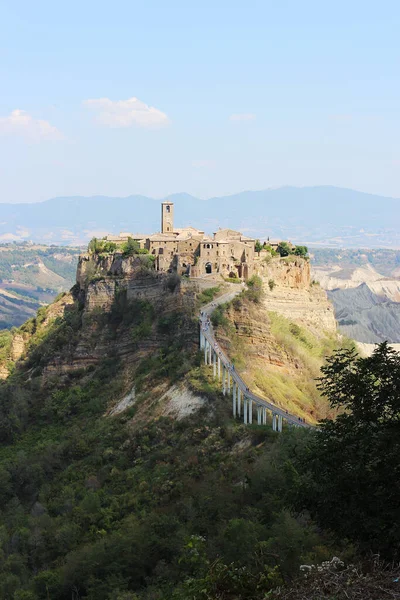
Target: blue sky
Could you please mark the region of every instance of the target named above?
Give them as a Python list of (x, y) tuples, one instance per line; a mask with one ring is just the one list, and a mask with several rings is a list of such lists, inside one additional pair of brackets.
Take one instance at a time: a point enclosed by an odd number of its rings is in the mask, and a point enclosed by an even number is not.
[(396, 1), (252, 1), (122, 1), (106, 2), (87, 0), (62, 2), (1, 0), (0, 5), (0, 202), (31, 202), (64, 195), (127, 195), (137, 193), (160, 197), (182, 190), (203, 197), (285, 185), (335, 185), (400, 197), (400, 3)]

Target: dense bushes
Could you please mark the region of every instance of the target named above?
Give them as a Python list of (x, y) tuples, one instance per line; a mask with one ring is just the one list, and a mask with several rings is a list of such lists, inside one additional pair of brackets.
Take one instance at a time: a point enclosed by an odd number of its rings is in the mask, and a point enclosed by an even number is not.
[(400, 555), (400, 533), (398, 525), (398, 512), (400, 497), (399, 471), (400, 437), (400, 356), (385, 343), (378, 346), (370, 358), (361, 358), (351, 349), (338, 351), (321, 370), (320, 389), (334, 407), (342, 410), (336, 420), (323, 422), (310, 449), (305, 462), (308, 483), (313, 483), (304, 490), (304, 501), (325, 527), (329, 527), (340, 536), (347, 536), (358, 542), (364, 550), (379, 553), (389, 559), (397, 559)]

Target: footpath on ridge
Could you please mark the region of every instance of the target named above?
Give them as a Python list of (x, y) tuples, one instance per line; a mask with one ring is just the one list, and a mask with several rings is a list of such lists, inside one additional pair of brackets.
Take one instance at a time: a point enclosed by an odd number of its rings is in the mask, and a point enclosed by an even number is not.
[(217, 306), (228, 302), (241, 293), (244, 289), (241, 285), (235, 284), (231, 284), (236, 288), (220, 296), (211, 302), (201, 308), (199, 319), (202, 333), (212, 347), (217, 351), (222, 363), (229, 372), (232, 378), (245, 397), (253, 401), (259, 406), (265, 407), (274, 414), (280, 416), (291, 425), (308, 428), (312, 427), (312, 425), (305, 423), (298, 417), (277, 406), (271, 402), (253, 393), (247, 386), (241, 377), (232, 366), (232, 363), (227, 355), (223, 351), (216, 340), (212, 324), (210, 320), (210, 316)]

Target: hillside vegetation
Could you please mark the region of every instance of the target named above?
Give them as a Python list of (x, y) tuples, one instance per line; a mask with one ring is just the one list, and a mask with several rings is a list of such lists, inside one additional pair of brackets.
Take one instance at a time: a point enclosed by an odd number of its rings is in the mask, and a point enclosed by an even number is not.
[[(83, 288), (78, 285), (17, 330), (5, 333), (1, 360), (11, 374), (0, 386), (0, 594), (1, 600), (255, 600), (310, 597), (300, 565), (331, 564), (326, 575), (319, 575), (318, 585), (334, 590), (334, 575), (343, 568), (331, 558), (337, 555), (347, 565), (357, 558), (355, 545), (325, 526), (315, 502), (324, 494), (316, 476), (321, 466), (310, 458), (319, 454), (312, 445), (319, 442), (312, 431), (285, 428), (283, 435), (273, 432), (271, 427), (247, 426), (231, 417), (231, 402), (223, 396), (198, 350), (197, 310), (200, 304), (212, 298), (219, 290), (203, 293), (187, 282), (184, 287), (169, 275), (158, 277), (133, 257), (125, 259), (122, 271), (132, 270), (129, 289), (118, 276), (86, 279)], [(315, 369), (332, 345), (271, 314), (268, 327), (280, 353), (296, 369)], [(235, 301), (241, 304), (216, 311), (217, 327), (229, 329), (230, 314), (258, 311), (259, 289), (256, 285)], [(377, 579), (354, 576), (352, 584), (357, 594)], [(241, 333), (237, 349), (231, 337), (233, 355), (239, 367), (246, 341)], [(300, 391), (299, 382), (290, 383), (294, 370), (287, 370), (285, 386)], [(21, 356), (17, 361), (11, 350), (18, 340)], [(387, 587), (394, 585), (380, 572), (380, 580)], [(111, 301), (108, 309), (93, 303)], [(141, 298), (127, 295), (140, 288)], [(157, 296), (152, 295), (155, 284), (160, 286)], [(371, 540), (372, 551), (381, 548)], [(341, 598), (332, 592), (328, 600)]]

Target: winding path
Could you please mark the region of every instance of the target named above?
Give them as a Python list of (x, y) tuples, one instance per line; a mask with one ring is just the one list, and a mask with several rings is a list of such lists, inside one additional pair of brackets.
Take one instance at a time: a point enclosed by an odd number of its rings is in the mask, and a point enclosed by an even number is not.
[(253, 423), (253, 405), (257, 408), (257, 424), (267, 424), (266, 414), (267, 410), (272, 414), (272, 428), (276, 431), (282, 431), (283, 420), (293, 426), (307, 428), (312, 427), (297, 416), (293, 415), (255, 394), (249, 389), (228, 358), (216, 341), (210, 317), (216, 306), (230, 301), (244, 290), (237, 284), (233, 284), (236, 289), (230, 291), (202, 307), (199, 317), (200, 325), (200, 348), (204, 350), (205, 364), (213, 365), (213, 374), (221, 381), (221, 366), (222, 368), (222, 388), (224, 395), (232, 393), (232, 401), (233, 415), (241, 417), (243, 399), (243, 415), (244, 423)]

